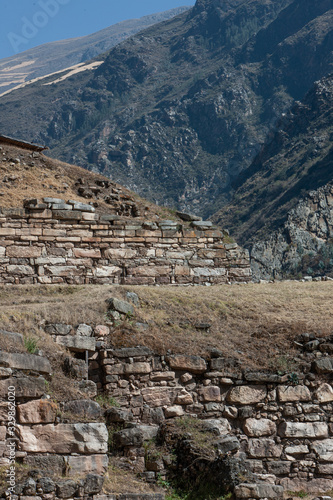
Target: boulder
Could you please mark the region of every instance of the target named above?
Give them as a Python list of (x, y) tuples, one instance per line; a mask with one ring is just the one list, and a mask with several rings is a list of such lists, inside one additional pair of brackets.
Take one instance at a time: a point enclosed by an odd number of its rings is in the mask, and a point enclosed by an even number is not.
[(172, 406), (178, 394), (182, 388), (180, 387), (150, 387), (146, 388), (143, 388), (141, 392), (145, 403), (152, 407), (167, 406)]
[(56, 486), (54, 482), (51, 478), (47, 477), (42, 477), (37, 480), (37, 488), (41, 488), (44, 494), (46, 494), (51, 493), (55, 491)]
[(327, 373), (333, 373), (333, 358), (329, 357), (325, 357), (318, 359), (313, 362), (313, 368), (316, 372), (320, 374)]
[[(55, 455), (28, 455), (23, 459), (23, 463), (32, 469), (38, 469), (42, 471), (48, 472), (52, 471), (56, 475), (62, 476), (65, 469), (65, 462), (63, 456)], [(50, 493), (47, 490), (46, 493)]]
[(93, 331), (92, 327), (83, 323), (84, 324), (79, 324), (76, 329), (76, 335), (89, 337), (91, 336)]
[(229, 433), (231, 429), (231, 427), (227, 419), (225, 418), (219, 418), (217, 419), (207, 419), (203, 421), (203, 428), (208, 431), (213, 432), (218, 436), (222, 436)]
[(220, 402), (221, 400), (221, 395), (220, 388), (217, 386), (209, 385), (199, 389), (198, 393), (199, 393), (201, 397), (203, 402)]
[(65, 324), (63, 323), (47, 323), (44, 329), (46, 333), (48, 333), (52, 335), (69, 335), (72, 329), (72, 325)]
[(125, 364), (124, 367), (124, 373), (128, 375), (129, 374), (149, 374), (152, 370), (150, 363), (144, 362), (135, 362), (137, 363)]
[(24, 336), (19, 333), (14, 332), (10, 332), (0, 329), (0, 339), (2, 339), (6, 341), (6, 345), (16, 345), (21, 346), (24, 344), (23, 337)]
[(219, 440), (215, 443), (219, 454), (223, 455), (230, 452), (234, 452), (238, 451), (240, 447), (240, 443), (236, 436), (225, 436)]
[(176, 405), (172, 405), (174, 406), (166, 407), (164, 410), (165, 419), (166, 418), (179, 417), (184, 415), (184, 411), (182, 406)]
[(116, 298), (110, 298), (106, 300), (109, 309), (117, 311), (122, 314), (129, 315), (134, 315), (134, 309), (133, 305), (128, 302), (120, 300)]

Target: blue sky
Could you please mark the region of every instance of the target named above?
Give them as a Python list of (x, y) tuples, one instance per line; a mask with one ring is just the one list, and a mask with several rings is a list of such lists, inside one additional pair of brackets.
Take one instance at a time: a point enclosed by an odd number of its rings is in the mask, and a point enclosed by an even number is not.
[(8, 57), (41, 44), (53, 41), (81, 36), (89, 34), (121, 21), (167, 10), (184, 5), (194, 5), (195, 0), (1, 0), (0, 33), (0, 58)]

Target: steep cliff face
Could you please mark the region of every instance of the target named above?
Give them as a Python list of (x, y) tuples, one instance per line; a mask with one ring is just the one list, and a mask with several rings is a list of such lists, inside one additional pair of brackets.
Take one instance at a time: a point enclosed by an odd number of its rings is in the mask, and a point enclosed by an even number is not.
[(251, 254), (251, 263), (254, 279), (265, 279), (276, 278), (311, 276), (327, 274), (333, 277), (333, 184), (331, 183), (314, 191), (310, 191), (308, 195), (298, 203), (296, 207), (289, 212), (287, 220), (280, 229), (270, 234), (268, 239), (254, 243)]
[(312, 83), (330, 72), (332, 61), (331, 48), (332, 2), (325, 0), (317, 2), (290, 0), (198, 1), (194, 8), (161, 25), (150, 28), (112, 50), (95, 71), (82, 73), (52, 84), (52, 78), (46, 82), (35, 84), (0, 99), (1, 125), (9, 133), (47, 143), (51, 146), (51, 154), (76, 163), (95, 171), (100, 171), (154, 201), (200, 212), (205, 216), (210, 215), (230, 200), (233, 180), (251, 164), (282, 112), (288, 109), (295, 99), (301, 99)]
[(332, 167), (332, 141), (333, 77), (328, 77), (317, 82), (302, 102), (297, 102), (285, 116), (278, 123), (276, 131), (257, 156), (250, 167), (242, 173), (234, 184), (235, 191), (232, 200), (229, 205), (216, 214), (212, 219), (230, 229), (237, 239), (244, 244), (250, 245), (255, 241), (266, 238), (270, 232), (276, 229), (285, 222), (288, 213), (309, 190), (315, 190), (331, 181), (333, 176)]

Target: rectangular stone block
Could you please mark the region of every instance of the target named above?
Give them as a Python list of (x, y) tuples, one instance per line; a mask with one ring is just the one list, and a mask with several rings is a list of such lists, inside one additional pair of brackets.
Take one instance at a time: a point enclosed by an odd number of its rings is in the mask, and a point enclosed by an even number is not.
[(85, 258), (100, 259), (101, 257), (101, 251), (98, 249), (88, 249), (74, 248), (73, 252), (75, 257), (78, 258)]
[(153, 387), (151, 388), (146, 388), (142, 389), (142, 394), (144, 402), (148, 404), (149, 406), (153, 407), (168, 406), (172, 406), (177, 396), (181, 391), (182, 387)]
[(17, 398), (37, 398), (42, 396), (45, 392), (45, 379), (41, 377), (37, 378), (33, 377), (15, 378), (14, 377), (3, 380), (0, 380), (0, 397), (4, 398), (8, 398), (8, 387), (15, 387), (15, 394)]
[(41, 254), (42, 249), (40, 247), (28, 246), (20, 246), (15, 245), (7, 247), (6, 254), (7, 257), (22, 258), (35, 258), (40, 256)]
[(275, 443), (273, 439), (266, 438), (262, 438), (258, 439), (254, 438), (255, 439), (249, 439), (248, 444), (248, 452), (251, 458), (278, 458), (281, 456), (283, 447)]
[(198, 373), (196, 374), (204, 373), (207, 369), (207, 365), (206, 361), (202, 358), (198, 356), (180, 355), (172, 355), (167, 359), (171, 369), (174, 370), (188, 371), (192, 373)]
[(17, 425), (19, 441), (18, 446), (21, 451), (25, 451), (29, 453), (47, 453), (70, 454), (74, 453), (91, 454), (103, 454), (107, 453), (108, 432), (105, 424), (99, 423), (80, 423), (76, 424), (60, 424), (56, 425), (52, 424), (28, 426)]
[(64, 458), (67, 464), (67, 475), (93, 474), (104, 475), (108, 467), (108, 456), (105, 454), (93, 454), (95, 455), (83, 456), (69, 456)]
[(280, 402), (285, 402), (306, 401), (311, 401), (311, 394), (307, 386), (303, 385), (298, 385), (294, 386), (288, 385), (286, 386), (278, 386), (277, 391), (278, 397)]
[(31, 370), (45, 374), (51, 373), (51, 366), (47, 358), (31, 354), (20, 354), (16, 353), (0, 352), (0, 365), (7, 366), (17, 369), (22, 370)]
[(140, 362), (136, 362), (138, 363), (125, 364), (124, 367), (124, 373), (127, 374), (147, 374), (151, 372), (152, 370), (150, 363)]
[(7, 268), (7, 272), (8, 274), (19, 275), (27, 276), (35, 274), (34, 273), (34, 271), (32, 267), (24, 265), (8, 265)]
[(294, 438), (324, 438), (328, 436), (328, 426), (326, 423), (318, 422), (305, 423), (295, 422), (285, 422), (280, 425), (278, 429), (278, 433), (281, 437)]
[(70, 335), (66, 336), (56, 336), (55, 339), (57, 343), (62, 345), (66, 347), (71, 351), (75, 352), (94, 351), (96, 350), (96, 339), (93, 337), (77, 336), (73, 336)]

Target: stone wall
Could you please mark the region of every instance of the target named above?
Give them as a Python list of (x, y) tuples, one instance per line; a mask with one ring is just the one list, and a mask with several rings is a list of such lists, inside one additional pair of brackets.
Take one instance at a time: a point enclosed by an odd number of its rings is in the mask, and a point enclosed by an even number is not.
[[(6, 481), (7, 493), (12, 485), (11, 496), (0, 493), (1, 497), (21, 499), (33, 498), (42, 499), (72, 498), (76, 496), (85, 499), (91, 498), (102, 490), (104, 480), (103, 476), (108, 466), (108, 431), (106, 425), (101, 421), (102, 411), (98, 404), (90, 400), (70, 401), (59, 406), (48, 394), (48, 384), (52, 375), (51, 365), (46, 357), (33, 354), (0, 351), (0, 464), (2, 479), (13, 480), (12, 484)], [(18, 334), (0, 331), (0, 336), (12, 345), (13, 350), (23, 347), (23, 337)], [(35, 473), (23, 482), (19, 480), (19, 466)], [(71, 415), (72, 423), (60, 418), (61, 413)], [(8, 422), (16, 420), (16, 425), (12, 425)], [(13, 470), (12, 477), (9, 470)]]
[(194, 221), (182, 224), (176, 221), (164, 221), (152, 222), (126, 218), (115, 215), (97, 215), (93, 206), (73, 201), (64, 202), (60, 199), (44, 198), (42, 204), (36, 200), (29, 200), (23, 209), (2, 209), (0, 215), (0, 283), (23, 284), (52, 284), (57, 283), (80, 284), (102, 284), (106, 283), (133, 284), (193, 284), (237, 282), (248, 282), (251, 278), (248, 251), (240, 249), (236, 243), (226, 243), (230, 240), (227, 234), (215, 229), (210, 221)]
[[(157, 356), (146, 347), (103, 349), (94, 354), (90, 366), (91, 376), (101, 389), (114, 398), (121, 407), (114, 409), (110, 419), (116, 422), (127, 420), (132, 426), (147, 432), (147, 427), (153, 435), (162, 423), (175, 417), (192, 416), (202, 419), (219, 435), (217, 439), (220, 452), (233, 455), (245, 463), (251, 478), (250, 484), (236, 488), (236, 498), (274, 498), (284, 491), (326, 492), (333, 489), (333, 389), (329, 379), (333, 369), (333, 359), (325, 356), (304, 367), (304, 373), (282, 375), (245, 370), (234, 361), (223, 357), (217, 352), (212, 352), (211, 359), (182, 355)], [(136, 445), (128, 436), (124, 436), (124, 448)], [(162, 465), (148, 476), (164, 473)], [(260, 496), (256, 489), (266, 492)]]

